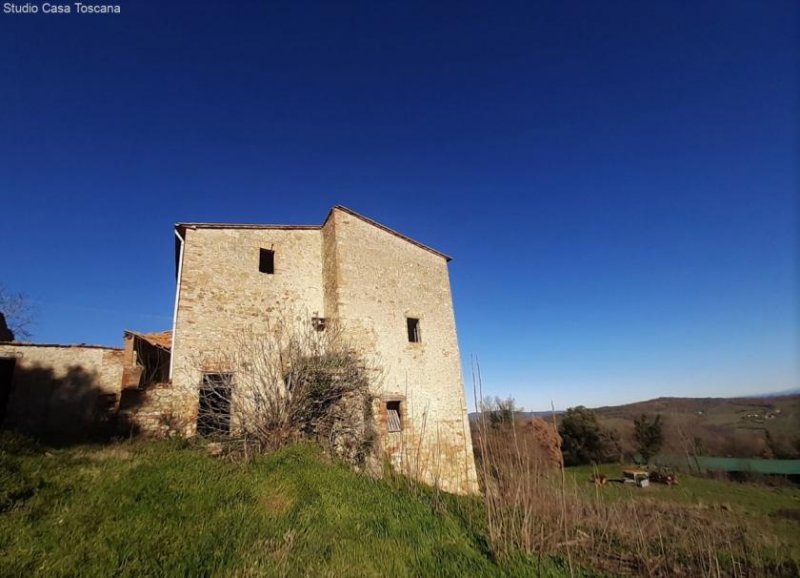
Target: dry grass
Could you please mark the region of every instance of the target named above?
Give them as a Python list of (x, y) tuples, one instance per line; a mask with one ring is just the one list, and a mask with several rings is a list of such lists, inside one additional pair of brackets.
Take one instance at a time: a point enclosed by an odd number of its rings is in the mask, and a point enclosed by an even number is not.
[(777, 537), (761, 531), (736, 511), (712, 510), (696, 505), (650, 500), (608, 500), (601, 487), (588, 491), (588, 481), (564, 476), (563, 471), (550, 465), (543, 454), (540, 441), (532, 428), (518, 423), (493, 425), (484, 419), (475, 426), (474, 441), (481, 479), (485, 492), (485, 504), (491, 548), (500, 559), (512, 557), (521, 551), (531, 555), (554, 555), (567, 559), (570, 567), (586, 566), (614, 574), (653, 576), (800, 576), (800, 566)]

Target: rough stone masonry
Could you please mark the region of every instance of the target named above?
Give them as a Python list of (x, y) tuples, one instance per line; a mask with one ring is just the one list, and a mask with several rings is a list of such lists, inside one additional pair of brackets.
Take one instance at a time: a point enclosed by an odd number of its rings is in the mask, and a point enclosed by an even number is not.
[[(241, 331), (265, 332), (270, 326), (290, 318), (292, 322), (317, 326), (334, 321), (371, 367), (380, 367), (380, 379), (374, 384), (378, 433), (383, 454), (402, 472), (452, 492), (467, 493), (478, 491), (460, 362), (448, 268), (449, 257), (339, 205), (333, 208), (321, 226), (287, 226), (186, 223), (176, 225), (178, 277), (173, 333), (171, 379), (176, 391), (196, 392), (205, 372), (221, 372), (226, 368), (201, 366), (197, 360), (230, 346)], [(197, 394), (187, 394), (184, 406), (188, 434), (193, 432), (199, 401)]]

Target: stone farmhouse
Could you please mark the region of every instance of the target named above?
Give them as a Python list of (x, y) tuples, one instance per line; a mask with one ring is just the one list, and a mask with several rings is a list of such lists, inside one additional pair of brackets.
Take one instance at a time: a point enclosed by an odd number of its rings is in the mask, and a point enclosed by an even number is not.
[[(55, 365), (49, 376), (59, 383), (48, 394), (52, 400), (65, 398), (58, 390), (70, 389), (71, 355), (93, 381), (95, 407), (113, 407), (113, 421), (144, 433), (159, 434), (175, 428), (191, 435), (197, 432), (197, 416), (205, 401), (204, 388), (224, 376), (233, 378), (233, 394), (240, 386), (230, 369), (212, 361), (214, 352), (230, 349), (241, 332), (265, 333), (280, 323), (318, 332), (335, 325), (371, 368), (379, 368), (380, 378), (372, 385), (379, 446), (384, 456), (403, 472), (452, 492), (467, 493), (478, 491), (448, 272), (450, 257), (342, 206), (335, 206), (321, 225), (270, 225), (182, 223), (175, 226), (177, 277), (173, 332), (146, 334), (127, 331), (123, 349), (0, 343), (0, 379), (10, 382), (4, 389), (0, 382), (0, 416), (13, 426), (31, 421), (24, 408), (31, 404), (23, 378), (2, 378), (14, 373), (13, 362), (25, 377), (32, 369)], [(236, 405), (229, 402), (215, 407), (234, 412)], [(84, 418), (97, 424), (97, 415)]]

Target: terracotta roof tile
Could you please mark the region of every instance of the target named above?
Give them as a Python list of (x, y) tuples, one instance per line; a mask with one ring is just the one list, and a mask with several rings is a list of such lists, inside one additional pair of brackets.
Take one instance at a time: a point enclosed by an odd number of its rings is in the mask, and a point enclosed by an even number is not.
[(163, 349), (170, 350), (172, 343), (172, 331), (166, 331), (150, 333), (142, 333), (126, 329), (125, 334), (134, 335), (146, 341), (152, 345)]

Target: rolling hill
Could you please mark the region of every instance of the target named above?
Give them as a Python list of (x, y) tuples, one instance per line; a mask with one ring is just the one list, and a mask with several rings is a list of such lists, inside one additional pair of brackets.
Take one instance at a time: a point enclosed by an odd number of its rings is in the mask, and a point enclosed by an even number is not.
[[(618, 431), (625, 453), (633, 453), (633, 421), (642, 414), (660, 414), (664, 418), (666, 439), (665, 451), (683, 454), (692, 446), (692, 450), (711, 455), (738, 457), (800, 457), (800, 393), (781, 394), (754, 397), (724, 398), (698, 398), (664, 397), (622, 405), (592, 408), (602, 426)], [(551, 412), (519, 412), (518, 417), (529, 420), (534, 417), (551, 418)], [(470, 417), (474, 420), (479, 414), (473, 413)], [(564, 412), (556, 412), (557, 419)]]

